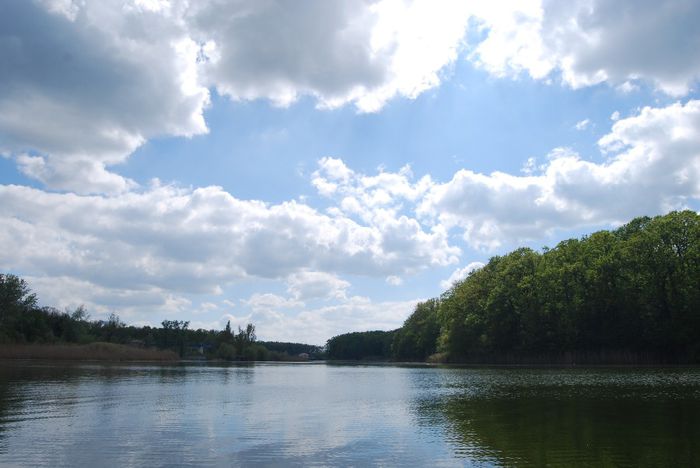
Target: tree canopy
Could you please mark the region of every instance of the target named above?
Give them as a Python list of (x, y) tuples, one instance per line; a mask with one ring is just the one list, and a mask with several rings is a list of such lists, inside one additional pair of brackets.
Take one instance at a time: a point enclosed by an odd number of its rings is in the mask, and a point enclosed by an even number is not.
[[(439, 297), (419, 304), (400, 329), (394, 332), (387, 357), (398, 360), (424, 360), (435, 352), (452, 361), (513, 361), (525, 356), (556, 359), (565, 355), (583, 355), (603, 361), (633, 360), (663, 362), (700, 362), (700, 216), (692, 211), (682, 211), (652, 218), (640, 217), (613, 231), (600, 231), (582, 238), (562, 241), (554, 248), (539, 252), (523, 247), (502, 256), (495, 256), (485, 265), (454, 285)], [(377, 352), (366, 342), (377, 331), (366, 335), (354, 333), (335, 337), (328, 342), (329, 357), (359, 359)]]

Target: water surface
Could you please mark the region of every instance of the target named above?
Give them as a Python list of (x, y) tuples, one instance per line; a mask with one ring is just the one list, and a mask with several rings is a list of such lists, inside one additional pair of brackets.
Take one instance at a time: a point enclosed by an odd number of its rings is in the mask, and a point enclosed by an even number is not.
[(39, 466), (457, 466), (700, 466), (700, 369), (493, 369), (307, 364), (261, 364), (238, 366), (205, 365), (121, 365), (0, 362), (0, 465)]

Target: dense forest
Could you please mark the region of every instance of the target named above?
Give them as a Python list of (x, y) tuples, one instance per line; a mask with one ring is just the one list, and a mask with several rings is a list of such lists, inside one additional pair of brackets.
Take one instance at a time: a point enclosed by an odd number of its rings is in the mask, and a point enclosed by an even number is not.
[(111, 343), (146, 349), (173, 350), (182, 358), (202, 358), (249, 361), (256, 360), (299, 360), (302, 353), (308, 354), (311, 359), (323, 358), (323, 351), (320, 347), (298, 343), (262, 342), (257, 340), (254, 324), (248, 324), (245, 329), (232, 330), (229, 322), (223, 330), (190, 329), (187, 321), (163, 320), (160, 327), (145, 327), (129, 326), (113, 313), (107, 320), (90, 320), (85, 307), (79, 307), (73, 311), (63, 311), (50, 307), (38, 307), (36, 294), (32, 293), (26, 281), (12, 274), (0, 274), (0, 345), (32, 343), (51, 344), (67, 344)]
[(601, 231), (579, 239), (565, 240), (552, 249), (545, 248), (540, 252), (527, 248), (520, 248), (506, 255), (493, 257), (486, 265), (455, 284), (438, 298), (419, 303), (400, 329), (390, 332), (369, 332), (340, 335), (329, 340), (327, 346), (329, 357), (335, 359), (383, 358), (396, 360), (511, 363), (667, 363), (700, 362), (700, 216), (691, 210), (651, 218), (642, 216), (613, 231)]

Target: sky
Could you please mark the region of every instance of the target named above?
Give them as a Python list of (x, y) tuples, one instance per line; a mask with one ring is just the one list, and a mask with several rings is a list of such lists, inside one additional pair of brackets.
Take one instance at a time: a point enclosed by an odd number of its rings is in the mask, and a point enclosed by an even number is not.
[(5, 0), (0, 5), (0, 271), (24, 277), (43, 305), (69, 310), (83, 304), (95, 320), (114, 313), (129, 324), (158, 326), (163, 319), (190, 321), (190, 328), (220, 329), (254, 322), (259, 339), (321, 344), (341, 332), (399, 328), (419, 301), (435, 297), (491, 258), (522, 246), (537, 249), (602, 229), (612, 229), (634, 218), (700, 207), (700, 2), (693, 0), (602, 0), (482, 2), (442, 1)]

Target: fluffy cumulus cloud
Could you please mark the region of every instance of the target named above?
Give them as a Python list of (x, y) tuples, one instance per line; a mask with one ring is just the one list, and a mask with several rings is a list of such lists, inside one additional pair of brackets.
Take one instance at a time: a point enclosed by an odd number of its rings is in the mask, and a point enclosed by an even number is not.
[(313, 95), (322, 107), (334, 107), (353, 102), (360, 111), (370, 112), (378, 110), (389, 99), (397, 95), (411, 97), (439, 84), (441, 69), (456, 59), (469, 15), (463, 2), (451, 1), (437, 5), (426, 1), (406, 2), (392, 0), (331, 2), (315, 0), (300, 3), (272, 0), (253, 2), (213, 1), (193, 3), (185, 18), (198, 41), (208, 44), (205, 68), (208, 80), (222, 93), (237, 99), (269, 98), (281, 105), (287, 105), (302, 95)]
[(287, 279), (288, 291), (295, 300), (306, 301), (316, 299), (345, 299), (347, 290), (350, 286), (349, 282), (341, 279), (334, 275), (323, 272), (315, 272), (303, 271), (290, 275)]
[(397, 172), (386, 172), (382, 170), (376, 175), (368, 175), (356, 172), (351, 169), (340, 159), (325, 157), (318, 162), (319, 168), (312, 175), (312, 183), (316, 188), (319, 194), (336, 202), (332, 212), (354, 217), (369, 222), (381, 222), (385, 217), (395, 218), (422, 198), (433, 185), (431, 177), (427, 175), (414, 182), (410, 166), (404, 166)]
[[(352, 219), (375, 226), (383, 233), (383, 241), (386, 249), (405, 261), (412, 263), (422, 257), (429, 256), (432, 265), (448, 265), (456, 262), (461, 252), (459, 248), (450, 245), (448, 233), (441, 224), (433, 224), (426, 228), (415, 216), (415, 206), (434, 184), (429, 176), (425, 176), (415, 182), (409, 166), (404, 167), (396, 173), (382, 171), (378, 174), (372, 176), (358, 173), (347, 167), (343, 160), (327, 157), (319, 160), (319, 169), (312, 174), (312, 182), (320, 194), (334, 201), (333, 206), (328, 211), (331, 216)], [(390, 284), (397, 284), (401, 281), (397, 275), (391, 275)], [(411, 248), (411, 244), (417, 244), (420, 248)]]
[(474, 247), (495, 248), (504, 243), (537, 238), (552, 230), (622, 222), (635, 216), (660, 213), (686, 207), (690, 201), (700, 199), (700, 101), (692, 100), (685, 104), (677, 103), (664, 108), (643, 108), (638, 115), (616, 121), (610, 132), (597, 142), (607, 160), (600, 162), (586, 160), (570, 150), (560, 149), (553, 151), (537, 173), (525, 176), (517, 176), (499, 172), (482, 174), (460, 169), (449, 182), (434, 185), (421, 203), (419, 212), (436, 218), (446, 226), (457, 226), (463, 230), (464, 239)]
[(605, 82), (618, 86), (622, 93), (636, 89), (635, 80), (646, 80), (667, 94), (678, 96), (686, 94), (691, 86), (700, 78), (700, 55), (696, 52), (700, 46), (700, 31), (697, 27), (700, 16), (700, 3), (693, 0), (668, 0), (664, 1), (642, 0), (580, 0), (563, 2), (551, 0), (533, 0), (476, 4), (473, 12), (485, 39), (476, 44), (471, 54), (471, 60), (498, 77), (525, 73), (536, 79), (550, 78), (553, 72), (558, 72), (563, 82), (574, 88)]
[[(660, 108), (645, 107), (635, 115), (614, 121), (611, 131), (597, 142), (604, 161), (587, 159), (567, 148), (555, 148), (539, 164), (533, 158), (526, 163), (525, 176), (498, 172), (486, 174), (464, 169), (457, 171), (449, 182), (440, 183), (425, 175), (416, 181), (408, 166), (396, 172), (380, 172), (375, 175), (357, 173), (336, 158), (323, 158), (311, 179), (320, 194), (334, 202), (328, 213), (380, 226), (386, 242), (406, 257), (425, 254), (402, 247), (407, 232), (415, 232), (410, 237), (424, 240), (419, 244), (443, 253), (444, 257), (432, 256), (436, 265), (456, 261), (459, 251), (446, 249), (448, 233), (456, 229), (471, 247), (489, 250), (547, 236), (557, 230), (566, 230), (624, 222), (635, 216), (660, 213), (686, 207), (700, 196), (700, 101), (691, 100)], [(392, 232), (403, 234), (394, 240)]]
[[(191, 136), (208, 132), (204, 115), (212, 88), (236, 100), (265, 98), (284, 106), (309, 95), (324, 109), (350, 104), (365, 112), (377, 111), (395, 96), (412, 98), (438, 85), (463, 50), (473, 62), (499, 77), (525, 72), (535, 78), (549, 78), (557, 71), (569, 86), (580, 87), (607, 81), (624, 91), (636, 90), (635, 80), (645, 79), (671, 95), (684, 94), (700, 75), (700, 34), (695, 26), (700, 16), (700, 4), (691, 0), (645, 1), (514, 2), (508, 5), (451, 1), (439, 2), (386, 0), (329, 2), (316, 0), (301, 3), (272, 0), (249, 2), (215, 0), (189, 1), (104, 0), (96, 3), (65, 0), (7, 0), (0, 5), (0, 153), (14, 157), (21, 172), (51, 188), (82, 193), (122, 193), (136, 187), (134, 182), (118, 174), (114, 168), (146, 141), (157, 136)], [(465, 40), (471, 24), (475, 29), (468, 45)]]
[[(159, 322), (165, 317), (189, 317), (194, 313), (198, 313), (191, 300), (178, 292), (165, 290), (159, 287), (147, 286), (138, 289), (118, 286), (102, 286), (85, 279), (68, 276), (36, 276), (28, 275), (24, 277), (29, 283), (33, 291), (37, 293), (42, 305), (71, 310), (80, 305), (84, 305), (93, 319), (105, 318), (111, 313), (116, 313), (123, 320), (131, 324), (152, 325)], [(204, 306), (202, 311), (208, 307)]]
[(135, 149), (154, 136), (191, 136), (208, 132), (203, 115), (212, 88), (234, 99), (269, 99), (283, 106), (306, 94), (315, 98), (320, 107), (333, 108), (352, 102), (361, 111), (377, 111), (393, 96), (413, 97), (440, 83), (440, 72), (457, 58), (468, 15), (461, 2), (443, 2), (439, 8), (426, 2), (407, 3), (391, 0), (376, 2), (329, 2), (317, 0), (302, 3), (270, 0), (248, 2), (211, 0), (192, 2), (184, 1), (106, 0), (92, 3), (63, 0), (7, 0), (0, 5), (0, 152), (15, 157), (20, 171), (51, 188), (86, 193), (121, 193), (134, 187), (134, 182), (115, 173), (112, 167), (126, 160)]
[(122, 162), (147, 139), (157, 135), (196, 135), (207, 131), (202, 112), (209, 101), (209, 91), (199, 82), (196, 61), (199, 48), (173, 17), (178, 13), (171, 9), (144, 8), (140, 2), (129, 3), (113, 0), (90, 2), (7, 0), (0, 5), (0, 151), (15, 155), (20, 168), (25, 174), (54, 188), (86, 192), (123, 192), (134, 183), (108, 170), (108, 166)]
[(255, 293), (248, 300), (244, 300), (243, 303), (249, 307), (255, 312), (273, 310), (294, 308), (303, 305), (301, 302), (271, 293)]
[(217, 187), (182, 189), (165, 186), (155, 186), (146, 191), (110, 197), (52, 193), (21, 186), (0, 186), (0, 239), (5, 247), (0, 254), (0, 265), (17, 270), (86, 279), (100, 286), (140, 290), (152, 288), (175, 291), (217, 293), (226, 284), (244, 277), (287, 278), (290, 293), (298, 300), (321, 297), (325, 293), (337, 298), (344, 296), (348, 283), (335, 277), (333, 273), (352, 273), (382, 277), (414, 271), (433, 264), (444, 265), (454, 261), (454, 251), (443, 234), (423, 231), (416, 222), (400, 219), (386, 225), (357, 222), (345, 217), (324, 215), (306, 205), (290, 202), (275, 205), (239, 200)]

